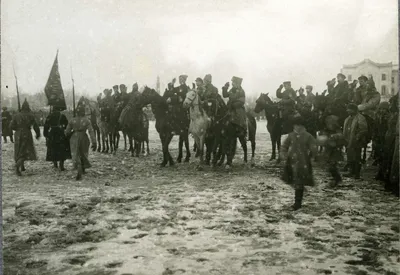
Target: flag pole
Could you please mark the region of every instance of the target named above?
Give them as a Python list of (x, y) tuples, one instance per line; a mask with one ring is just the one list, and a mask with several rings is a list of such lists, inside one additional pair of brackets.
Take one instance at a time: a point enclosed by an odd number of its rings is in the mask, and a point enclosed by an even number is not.
[(19, 113), (21, 110), (21, 108), (20, 99), (18, 86), (17, 77), (15, 71), (14, 62), (13, 65), (13, 69), (16, 82), (17, 97), (18, 109)]
[(72, 92), (73, 100), (73, 117), (76, 117), (76, 113), (75, 100), (75, 94), (74, 85), (74, 81), (72, 71), (72, 65), (70, 65), (71, 73), (72, 84), (73, 88)]

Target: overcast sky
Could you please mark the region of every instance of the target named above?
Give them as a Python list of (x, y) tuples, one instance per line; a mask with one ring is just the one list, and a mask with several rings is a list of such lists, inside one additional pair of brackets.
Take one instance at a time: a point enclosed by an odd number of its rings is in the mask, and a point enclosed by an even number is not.
[(35, 93), (44, 89), (57, 49), (59, 49), (59, 67), (64, 90), (71, 88), (70, 63), (73, 70), (76, 90), (95, 95), (114, 85), (123, 83), (131, 87), (134, 82), (155, 87), (156, 77), (160, 76), (163, 86), (175, 76), (189, 74), (189, 84), (197, 77), (209, 73), (213, 74), (213, 82), (219, 88), (234, 75), (244, 78), (243, 87), (248, 95), (257, 95), (261, 92), (274, 93), (279, 84), (286, 80), (291, 80), (295, 89), (308, 84), (314, 85), (316, 91), (323, 90), (327, 80), (336, 76), (342, 65), (356, 63), (368, 58), (376, 62), (398, 62), (397, 0), (256, 0), (252, 1), (234, 0), (82, 0), (3, 0), (1, 12), (1, 77), (2, 93), (16, 93), (12, 65), (14, 61), (20, 89), (27, 93)]

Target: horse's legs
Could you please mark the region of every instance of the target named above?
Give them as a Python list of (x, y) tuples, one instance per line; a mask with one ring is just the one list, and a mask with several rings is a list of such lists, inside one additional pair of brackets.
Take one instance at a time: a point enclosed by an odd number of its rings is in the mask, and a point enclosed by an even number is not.
[(206, 159), (205, 161), (206, 165), (210, 165), (211, 158), (211, 154), (213, 146), (214, 146), (212, 142), (212, 139), (211, 138), (207, 138), (205, 139), (206, 153)]
[(186, 152), (186, 155), (185, 162), (189, 162), (191, 156), (189, 142), (189, 137), (188, 133), (185, 133), (184, 136), (184, 140)]
[(367, 153), (367, 145), (363, 148), (363, 152), (362, 163), (366, 163)]
[(124, 149), (126, 152), (127, 148), (127, 145), (126, 134), (123, 130), (124, 145)]
[(276, 137), (277, 139), (277, 146), (278, 154), (277, 163), (280, 163), (281, 159), (280, 160), (280, 156), (281, 140), (281, 136), (280, 134)]
[(97, 138), (98, 150), (96, 151), (101, 152), (101, 137), (100, 130), (98, 127), (95, 131), (95, 134), (97, 134)]
[(248, 160), (247, 157), (247, 144), (246, 137), (245, 135), (241, 135), (240, 137), (239, 135), (239, 140), (241, 144), (244, 154), (244, 161), (246, 164)]
[(147, 155), (150, 155), (149, 145), (149, 141), (147, 137), (146, 141), (147, 151)]
[(272, 145), (272, 152), (270, 160), (271, 161), (275, 159), (276, 159), (276, 154), (277, 140), (275, 135), (271, 133), (270, 132), (270, 136)]
[(119, 146), (120, 136), (119, 130), (116, 130), (116, 136), (115, 134), (116, 138), (115, 145), (115, 149), (118, 149)]
[(178, 149), (179, 151), (177, 161), (179, 163), (181, 163), (183, 155), (183, 140), (182, 135), (179, 135), (179, 141), (178, 145), (179, 143), (178, 148), (180, 149)]
[(131, 156), (134, 157), (134, 150), (133, 139), (131, 135), (129, 133), (128, 136), (129, 144), (130, 146), (129, 151), (131, 152)]
[(113, 153), (114, 151), (114, 145), (113, 147), (114, 143), (114, 137), (113, 132), (110, 132), (108, 136), (109, 138), (110, 153)]
[(170, 166), (173, 166), (174, 164), (173, 158), (172, 157), (169, 152), (169, 145), (173, 137), (173, 136), (170, 132), (165, 139), (165, 148), (166, 152), (167, 162), (169, 161)]
[(145, 154), (145, 141), (142, 141), (141, 144), (141, 153), (144, 154)]
[(103, 149), (102, 147), (102, 153), (105, 153), (106, 149), (106, 145), (105, 142), (106, 138), (104, 134), (102, 133), (101, 132), (102, 145)]

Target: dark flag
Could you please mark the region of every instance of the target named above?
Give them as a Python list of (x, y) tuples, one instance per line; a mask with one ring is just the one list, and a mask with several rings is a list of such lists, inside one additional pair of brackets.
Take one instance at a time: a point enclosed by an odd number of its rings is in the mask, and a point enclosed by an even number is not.
[(63, 110), (66, 110), (66, 104), (61, 82), (58, 66), (58, 50), (56, 56), (56, 57), (51, 70), (47, 83), (45, 87), (45, 93), (48, 100), (48, 105), (53, 106), (57, 106), (63, 108)]

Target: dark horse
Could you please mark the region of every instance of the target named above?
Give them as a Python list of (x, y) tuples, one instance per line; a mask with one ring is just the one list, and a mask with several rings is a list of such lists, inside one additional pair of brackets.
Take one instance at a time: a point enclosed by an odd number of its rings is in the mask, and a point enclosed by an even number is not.
[(165, 167), (169, 162), (170, 166), (174, 165), (174, 162), (169, 152), (169, 145), (174, 135), (179, 135), (179, 154), (177, 162), (181, 162), (182, 158), (182, 152), (183, 142), (185, 142), (186, 151), (186, 155), (185, 162), (189, 162), (190, 157), (189, 140), (189, 120), (183, 119), (180, 121), (174, 121), (174, 117), (169, 110), (169, 107), (165, 99), (154, 90), (148, 87), (145, 87), (142, 93), (143, 107), (151, 103), (152, 110), (155, 116), (156, 122), (155, 128), (159, 134), (162, 146), (163, 154), (163, 160), (160, 166)]
[(265, 94), (261, 93), (260, 97), (256, 101), (256, 105), (254, 111), (259, 114), (263, 110), (265, 111), (265, 115), (267, 120), (267, 129), (270, 135), (272, 146), (272, 154), (270, 160), (276, 160), (276, 149), (278, 152), (278, 162), (279, 160), (280, 151), (281, 143), (281, 136), (289, 133), (292, 131), (292, 127), (289, 125), (283, 125), (283, 121), (279, 117), (279, 110), (278, 103), (272, 101), (268, 95), (268, 93)]
[(139, 95), (134, 102), (129, 104), (122, 109), (124, 110), (120, 112), (120, 116), (118, 122), (124, 134), (128, 136), (130, 147), (130, 151), (132, 156), (139, 157), (141, 151), (141, 147), (146, 142), (147, 144), (147, 152), (149, 155), (149, 142), (148, 138), (149, 134), (149, 124), (147, 115), (143, 111), (143, 104), (142, 97), (143, 96)]
[[(230, 121), (230, 117), (228, 109), (224, 101), (219, 94), (216, 99), (211, 101), (212, 103), (208, 111), (212, 120), (212, 122), (209, 133), (206, 139), (206, 146), (207, 150), (206, 155), (206, 163), (209, 161), (211, 152), (213, 154), (213, 158), (212, 162), (213, 166), (221, 166), (224, 162), (226, 156), (227, 160), (226, 164), (228, 168), (231, 166), (235, 153), (237, 145), (237, 138), (240, 142), (244, 153), (244, 162), (247, 163), (247, 143), (246, 136), (243, 131), (238, 131), (237, 127)], [(251, 143), (252, 151), (252, 164), (253, 164), (255, 153), (256, 143), (255, 139), (257, 126), (255, 118), (251, 113), (247, 112), (246, 114), (248, 122), (248, 139)]]

